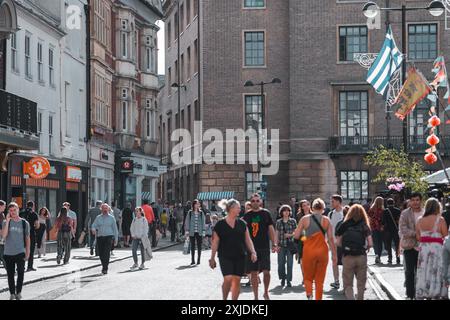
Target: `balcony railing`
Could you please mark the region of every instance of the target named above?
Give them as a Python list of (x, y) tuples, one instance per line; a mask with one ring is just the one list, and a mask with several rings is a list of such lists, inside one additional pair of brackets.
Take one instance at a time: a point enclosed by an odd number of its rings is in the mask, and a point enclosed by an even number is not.
[[(329, 137), (329, 152), (333, 154), (366, 153), (374, 149), (380, 145), (391, 148), (401, 148), (403, 144), (403, 136), (392, 136), (388, 138), (387, 136), (370, 136), (348, 137), (343, 136), (339, 137)], [(415, 153), (423, 153), (430, 147), (426, 142), (426, 136), (408, 136), (408, 152)], [(450, 136), (439, 136), (440, 140), (440, 144), (438, 146), (439, 150), (450, 151)]]

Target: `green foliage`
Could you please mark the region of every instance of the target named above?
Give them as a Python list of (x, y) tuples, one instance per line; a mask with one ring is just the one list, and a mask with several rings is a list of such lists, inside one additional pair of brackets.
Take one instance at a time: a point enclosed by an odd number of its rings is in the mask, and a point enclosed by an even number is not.
[(372, 151), (365, 157), (364, 162), (369, 166), (379, 169), (377, 176), (372, 180), (375, 182), (379, 182), (386, 183), (387, 178), (395, 178), (393, 177), (401, 178), (408, 190), (412, 192), (420, 192), (425, 195), (428, 188), (428, 184), (420, 179), (427, 175), (426, 174), (423, 169), (423, 167), (419, 162), (409, 159), (408, 155), (403, 150), (389, 149), (384, 146), (379, 146), (373, 151)]

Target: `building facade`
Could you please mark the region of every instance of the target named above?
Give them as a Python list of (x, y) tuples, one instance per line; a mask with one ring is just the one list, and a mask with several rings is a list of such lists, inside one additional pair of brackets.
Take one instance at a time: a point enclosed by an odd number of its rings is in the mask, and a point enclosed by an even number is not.
[[(385, 38), (386, 21), (390, 22), (399, 48), (401, 48), (401, 13), (382, 14), (380, 29), (369, 29), (362, 11), (363, 1), (297, 1), (286, 3), (273, 0), (246, 0), (232, 1), (186, 0), (176, 1), (166, 0), (164, 4), (166, 39), (166, 84), (161, 93), (160, 131), (162, 160), (169, 165), (169, 171), (161, 179), (161, 195), (168, 200), (190, 200), (198, 196), (209, 197), (203, 193), (232, 191), (237, 199), (246, 200), (252, 192), (264, 191), (267, 184), (266, 205), (271, 209), (293, 196), (310, 199), (320, 196), (327, 200), (333, 193), (341, 193), (347, 201), (365, 199), (381, 192), (386, 186), (370, 183), (376, 172), (366, 166), (363, 160), (368, 151), (379, 144), (400, 146), (402, 139), (402, 123), (391, 112), (387, 114), (383, 99), (365, 82), (367, 71), (352, 59), (354, 53), (378, 53)], [(248, 165), (203, 164), (180, 166), (172, 165), (170, 154), (175, 143), (169, 141), (172, 130), (181, 126), (189, 130), (193, 128), (193, 120), (202, 120), (202, 133), (209, 129), (259, 128), (280, 129), (280, 168), (277, 175), (262, 176), (257, 167)], [(450, 31), (446, 30), (445, 16), (433, 17), (425, 10), (407, 13), (407, 59), (418, 67), (428, 79), (432, 80), (432, 63), (439, 53), (448, 56)], [(421, 161), (425, 152), (426, 124), (430, 104), (424, 100), (408, 118), (409, 154)], [(281, 84), (264, 86), (264, 103), (258, 86), (244, 87), (246, 80), (270, 82), (274, 78), (280, 78)], [(402, 1), (379, 1), (380, 6), (400, 6)], [(427, 7), (428, 1), (411, 1), (411, 5)], [(439, 133), (445, 143), (448, 128), (442, 127)], [(440, 169), (436, 165), (424, 167), (428, 172)], [(444, 160), (447, 164), (445, 147), (443, 142)]]

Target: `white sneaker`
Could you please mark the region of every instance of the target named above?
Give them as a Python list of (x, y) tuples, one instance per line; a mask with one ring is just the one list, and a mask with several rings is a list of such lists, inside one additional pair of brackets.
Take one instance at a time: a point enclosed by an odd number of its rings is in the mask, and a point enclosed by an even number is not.
[(135, 262), (135, 265), (134, 263), (130, 269), (133, 270), (137, 269), (138, 267), (138, 266)]
[(20, 294), (16, 294), (16, 300), (21, 300), (22, 298), (21, 294), (19, 293)]
[(144, 263), (142, 263), (139, 268), (141, 270), (143, 270), (145, 267)]
[(12, 294), (10, 296), (10, 300), (15, 300), (16, 299), (16, 295)]

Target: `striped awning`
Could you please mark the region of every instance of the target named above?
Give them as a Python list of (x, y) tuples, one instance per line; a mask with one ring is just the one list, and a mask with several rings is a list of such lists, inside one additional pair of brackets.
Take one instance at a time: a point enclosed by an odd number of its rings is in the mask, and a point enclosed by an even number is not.
[(202, 192), (198, 193), (197, 198), (199, 200), (215, 200), (230, 199), (234, 197), (234, 191), (222, 191), (220, 192)]
[(142, 192), (141, 195), (141, 199), (144, 200), (151, 200), (151, 192)]

